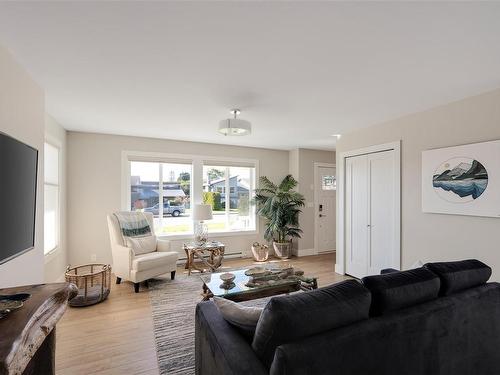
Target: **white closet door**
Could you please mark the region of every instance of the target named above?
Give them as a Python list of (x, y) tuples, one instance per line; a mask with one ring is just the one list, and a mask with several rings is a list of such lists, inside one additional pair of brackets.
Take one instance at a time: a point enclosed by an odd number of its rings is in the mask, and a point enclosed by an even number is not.
[(346, 171), (345, 175), (346, 187), (346, 273), (352, 276), (360, 278), (367, 274), (369, 254), (368, 199), (369, 195), (368, 186), (368, 159), (366, 155), (351, 157), (346, 159)]
[(345, 235), (346, 261), (346, 273), (352, 276), (360, 278), (368, 275), (379, 274), (381, 269), (390, 267), (398, 269), (400, 260), (399, 254), (400, 250), (399, 241), (399, 206), (398, 202), (399, 194), (397, 190), (399, 185), (396, 162), (395, 151), (391, 150), (346, 158), (345, 173), (345, 205), (346, 231)]
[(374, 275), (380, 273), (381, 269), (390, 267), (399, 268), (399, 264), (394, 263), (393, 255), (399, 250), (399, 244), (396, 250), (395, 237), (396, 224), (395, 183), (395, 163), (394, 150), (368, 154), (369, 192), (369, 245), (368, 274)]

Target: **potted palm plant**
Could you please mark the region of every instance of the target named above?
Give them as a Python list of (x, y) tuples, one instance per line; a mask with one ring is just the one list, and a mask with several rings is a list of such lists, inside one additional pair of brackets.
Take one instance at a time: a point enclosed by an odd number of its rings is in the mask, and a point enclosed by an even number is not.
[(302, 230), (299, 227), (299, 215), (304, 204), (305, 199), (302, 195), (294, 190), (298, 184), (292, 175), (288, 175), (277, 185), (272, 182), (265, 176), (260, 177), (260, 188), (255, 190), (255, 201), (258, 210), (257, 213), (266, 220), (266, 227), (264, 235), (265, 239), (273, 243), (273, 247), (277, 256), (281, 258), (290, 258), (292, 250), (292, 239), (301, 237)]

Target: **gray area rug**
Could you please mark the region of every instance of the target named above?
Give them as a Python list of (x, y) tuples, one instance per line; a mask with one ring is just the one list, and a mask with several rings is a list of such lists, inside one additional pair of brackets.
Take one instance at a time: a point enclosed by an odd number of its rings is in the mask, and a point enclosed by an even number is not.
[[(202, 282), (197, 274), (189, 276), (182, 274), (177, 276), (175, 280), (166, 279), (150, 280), (149, 285), (149, 290), (152, 309), (154, 330), (160, 375), (191, 375), (195, 374), (194, 347), (195, 309), (197, 303), (201, 301)], [(264, 306), (270, 298), (244, 302), (245, 305)]]
[(198, 276), (177, 275), (175, 280), (166, 279), (150, 281), (149, 286), (152, 308), (154, 331), (160, 375), (170, 375), (179, 374), (191, 375), (195, 373), (194, 364), (194, 316), (196, 304), (201, 301), (202, 282)]

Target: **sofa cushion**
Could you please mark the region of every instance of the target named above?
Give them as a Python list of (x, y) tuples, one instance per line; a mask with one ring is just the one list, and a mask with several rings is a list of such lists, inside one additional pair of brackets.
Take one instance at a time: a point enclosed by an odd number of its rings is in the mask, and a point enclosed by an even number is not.
[(247, 337), (253, 337), (255, 332), (256, 326), (263, 310), (261, 307), (245, 306), (227, 299), (214, 296), (213, 301), (226, 321), (236, 327)]
[(478, 260), (474, 259), (460, 261), (428, 263), (423, 266), (438, 275), (441, 281), (440, 295), (449, 295), (456, 292), (481, 285), (486, 283), (492, 274), (492, 271), (490, 267)]
[(370, 312), (371, 316), (378, 316), (388, 312), (419, 304), (434, 299), (438, 297), (440, 285), (440, 281), (438, 276), (432, 272), (424, 268), (418, 268), (406, 271), (388, 273), (380, 275), (364, 277), (362, 281), (365, 287), (369, 289), (372, 294), (372, 300)]
[(279, 345), (321, 332), (347, 325), (360, 320), (368, 318), (371, 298), (369, 291), (358, 282), (353, 280), (348, 280), (337, 284), (307, 292), (292, 295), (275, 297), (270, 300), (264, 309), (258, 322), (252, 345), (253, 349), (266, 366), (270, 367), (274, 357), (275, 350)]
[[(132, 269), (138, 271), (143, 271), (155, 268), (164, 266), (168, 266), (176, 263), (178, 256), (177, 252), (154, 252), (135, 256), (132, 261)], [(170, 271), (166, 269), (165, 273)]]

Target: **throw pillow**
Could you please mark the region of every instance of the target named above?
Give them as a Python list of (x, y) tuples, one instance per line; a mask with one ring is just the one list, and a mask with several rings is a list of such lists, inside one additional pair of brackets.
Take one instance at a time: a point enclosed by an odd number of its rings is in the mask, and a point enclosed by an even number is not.
[(132, 248), (134, 255), (144, 254), (156, 251), (157, 243), (156, 236), (145, 236), (143, 237), (124, 237), (126, 247)]
[(213, 299), (221, 314), (226, 321), (232, 325), (238, 328), (247, 336), (251, 336), (253, 337), (257, 323), (261, 315), (263, 308), (255, 307), (247, 307), (221, 297), (214, 297)]

